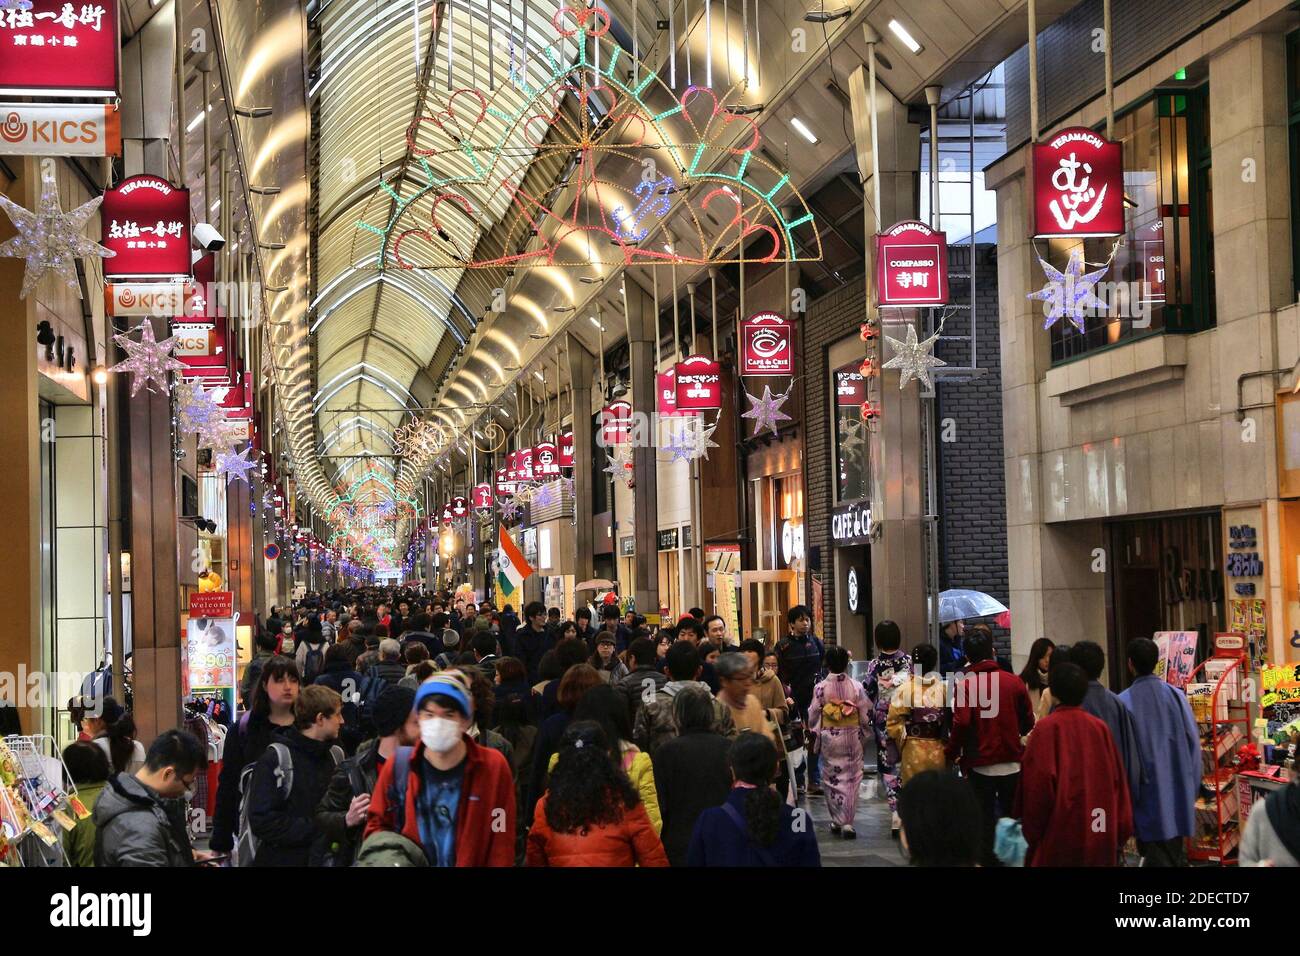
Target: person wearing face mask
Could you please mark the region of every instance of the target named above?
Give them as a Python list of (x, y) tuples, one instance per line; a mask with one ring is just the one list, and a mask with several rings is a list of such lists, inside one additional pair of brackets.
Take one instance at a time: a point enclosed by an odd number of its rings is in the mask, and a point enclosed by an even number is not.
[(474, 705), (469, 682), (459, 670), (436, 673), (417, 689), (413, 708), (420, 722), (420, 742), (413, 747), (400, 747), (382, 768), (368, 807), (364, 836), (366, 840), (383, 831), (397, 833), (419, 846), (430, 866), (513, 866), (515, 858), (516, 809), (514, 784), (508, 760), (498, 752), (475, 742), (467, 733), (473, 719)]
[(92, 818), (96, 828), (94, 858), (96, 867), (167, 867), (190, 866), (213, 855), (205, 851), (195, 851), (191, 844), (185, 818), (185, 806), (192, 795), (196, 776), (206, 765), (206, 748), (190, 733), (170, 729), (158, 736), (148, 749), (144, 765), (133, 774), (119, 774), (111, 778), (95, 805)]

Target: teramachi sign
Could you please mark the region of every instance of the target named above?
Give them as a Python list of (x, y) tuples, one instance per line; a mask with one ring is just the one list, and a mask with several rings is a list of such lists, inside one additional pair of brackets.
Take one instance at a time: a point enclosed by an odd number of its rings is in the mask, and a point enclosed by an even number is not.
[(74, 156), (120, 156), (122, 152), (120, 112), (111, 105), (81, 105), (0, 104), (0, 154)]
[(932, 307), (946, 304), (948, 299), (947, 276), (947, 249), (945, 233), (934, 230), (922, 222), (910, 220), (898, 223), (877, 236), (877, 280), (878, 304), (883, 307)]
[(1117, 236), (1125, 232), (1123, 194), (1124, 190), (1122, 146), (1085, 127), (1073, 127), (1061, 131), (1049, 140), (1033, 145), (1034, 219), (1035, 238)]
[(791, 325), (786, 319), (774, 312), (759, 312), (741, 323), (741, 375), (748, 376), (790, 375), (793, 371), (793, 351), (791, 341)]
[(189, 192), (157, 176), (142, 174), (125, 179), (116, 188), (106, 191), (101, 209), (103, 245), (115, 252), (115, 256), (104, 261), (105, 277), (189, 276), (191, 269), (190, 252), (191, 244)]

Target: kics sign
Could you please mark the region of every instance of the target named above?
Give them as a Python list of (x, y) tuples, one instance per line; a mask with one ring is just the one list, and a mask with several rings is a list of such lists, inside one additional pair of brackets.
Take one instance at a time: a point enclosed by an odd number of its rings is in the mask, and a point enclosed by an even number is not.
[(946, 304), (948, 299), (946, 234), (918, 221), (902, 221), (876, 237), (878, 280), (876, 284), (879, 306), (884, 307), (932, 307)]
[(102, 244), (114, 252), (116, 256), (104, 260), (105, 277), (128, 277), (179, 276), (190, 274), (190, 207), (188, 190), (172, 186), (167, 180), (147, 173), (128, 178), (105, 194), (101, 210), (103, 229)]
[(675, 366), (676, 384), (676, 406), (678, 411), (714, 410), (722, 408), (720, 364), (704, 355), (697, 354), (688, 357)]
[(741, 376), (791, 375), (793, 371), (793, 351), (791, 341), (792, 326), (785, 318), (773, 312), (759, 312), (741, 323)]
[(0, 7), (0, 91), (21, 95), (67, 95), (105, 97), (117, 96), (119, 88), (119, 40), (118, 7), (116, 0), (76, 0), (15, 0)]
[(1125, 232), (1123, 195), (1124, 191), (1122, 147), (1085, 127), (1072, 127), (1062, 131), (1046, 142), (1034, 144), (1033, 151), (1034, 203), (1034, 233), (1037, 238), (1118, 236)]
[[(0, 154), (79, 156), (120, 156), (122, 151), (120, 112), (111, 105), (80, 105), (0, 104)], [(5, 15), (0, 11), (0, 22)]]
[(186, 307), (188, 286), (184, 281), (163, 283), (108, 283), (105, 287), (105, 305), (107, 314), (117, 316), (180, 316)]

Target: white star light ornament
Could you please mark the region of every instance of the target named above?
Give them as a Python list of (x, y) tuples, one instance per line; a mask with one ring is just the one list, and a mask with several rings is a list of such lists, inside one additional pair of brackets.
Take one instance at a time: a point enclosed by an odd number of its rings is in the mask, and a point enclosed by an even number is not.
[(166, 338), (160, 342), (156, 341), (151, 323), (146, 319), (139, 328), (141, 335), (139, 342), (132, 340), (128, 333), (114, 334), (114, 341), (126, 351), (128, 357), (112, 367), (109, 371), (132, 373), (130, 396), (135, 397), (143, 385), (154, 392), (153, 383), (157, 384), (165, 391), (168, 387), (168, 372), (182, 370), (185, 366), (168, 354), (173, 348), (175, 337)]
[(685, 460), (690, 461), (708, 457), (708, 449), (720, 447), (710, 440), (716, 426), (705, 426), (697, 418), (686, 419), (681, 428), (670, 431), (669, 441), (661, 450), (671, 454), (671, 461)]
[(742, 414), (741, 418), (752, 419), (755, 424), (755, 435), (768, 428), (773, 434), (778, 433), (780, 421), (790, 421), (791, 417), (781, 410), (784, 403), (788, 400), (793, 383), (784, 392), (773, 396), (768, 385), (764, 385), (762, 398), (758, 398), (746, 392), (745, 397), (751, 404), (750, 409)]
[(247, 446), (237, 454), (233, 452), (218, 452), (216, 459), (216, 474), (225, 476), (227, 484), (236, 479), (241, 480), (249, 485), (248, 472), (256, 466), (256, 462), (251, 460), (247, 457), (252, 450), (251, 446)]
[(54, 271), (80, 296), (75, 267), (76, 259), (83, 256), (112, 257), (116, 253), (82, 235), (86, 222), (102, 202), (102, 196), (95, 197), (68, 213), (62, 212), (54, 178), (52, 174), (43, 176), (41, 196), (38, 211), (28, 210), (0, 195), (0, 204), (19, 234), (0, 245), (0, 256), (25, 258), (26, 266), (19, 298), (25, 299), (47, 272)]
[(212, 392), (206, 389), (197, 381), (184, 381), (176, 388), (177, 412), (181, 426), (187, 431), (197, 433), (204, 442), (213, 437), (218, 437), (225, 422), (224, 415)]
[(1094, 294), (1095, 285), (1109, 269), (1109, 264), (1093, 272), (1085, 272), (1085, 263), (1082, 251), (1077, 249), (1071, 253), (1070, 261), (1064, 273), (1057, 270), (1039, 256), (1039, 261), (1048, 279), (1047, 284), (1039, 291), (1028, 294), (1027, 298), (1047, 302), (1046, 317), (1043, 328), (1048, 330), (1062, 317), (1067, 318), (1080, 334), (1084, 333), (1086, 315), (1105, 308)]
[(907, 337), (904, 342), (885, 335), (884, 337), (894, 350), (894, 357), (883, 363), (882, 368), (900, 370), (900, 391), (913, 379), (920, 380), (928, 390), (933, 388), (931, 368), (945, 366), (946, 362), (934, 356), (931, 351), (939, 336), (938, 332), (926, 339), (918, 342), (915, 328), (909, 325), (907, 329)]

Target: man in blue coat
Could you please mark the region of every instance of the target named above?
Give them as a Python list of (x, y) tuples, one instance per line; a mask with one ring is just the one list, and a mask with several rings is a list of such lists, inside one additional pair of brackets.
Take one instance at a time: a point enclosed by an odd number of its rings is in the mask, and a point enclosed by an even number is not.
[(1153, 674), (1160, 654), (1155, 642), (1147, 638), (1137, 638), (1127, 644), (1128, 667), (1135, 680), (1119, 697), (1133, 714), (1142, 769), (1142, 788), (1133, 803), (1135, 835), (1145, 866), (1187, 866), (1185, 839), (1194, 834), (1195, 802), (1202, 771), (1200, 734), (1185, 694)]

